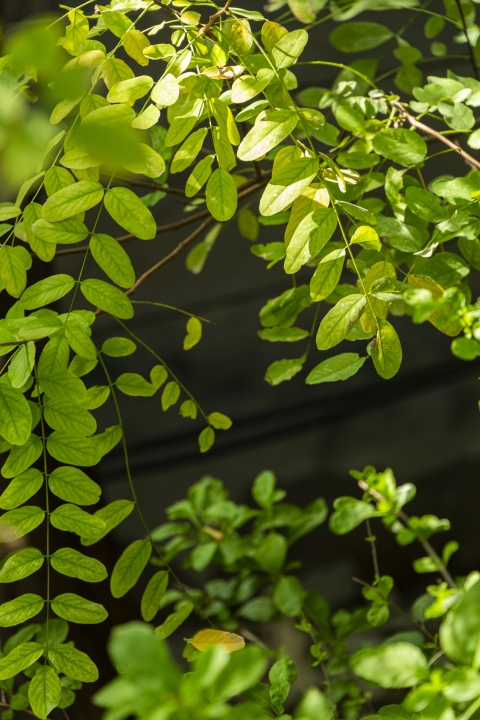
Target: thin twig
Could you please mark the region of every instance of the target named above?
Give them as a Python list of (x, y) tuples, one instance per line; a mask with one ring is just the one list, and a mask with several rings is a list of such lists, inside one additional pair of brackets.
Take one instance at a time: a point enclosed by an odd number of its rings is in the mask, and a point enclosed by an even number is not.
[[(178, 195), (184, 197), (185, 197), (185, 191), (179, 188), (175, 188), (133, 178), (120, 177), (116, 177), (115, 182), (141, 187), (155, 191), (159, 191), (168, 194)], [(196, 197), (205, 198), (205, 193), (197, 193)], [(101, 176), (106, 176), (103, 172)]]
[(366, 522), (366, 526), (369, 537), (367, 539), (371, 546), (372, 556), (374, 568), (374, 573), (376, 578), (380, 578), (380, 573), (379, 568), (375, 540), (371, 530), (370, 520), (367, 517)]
[(231, 0), (227, 0), (225, 6), (220, 10), (214, 14), (210, 16), (210, 19), (204, 27), (199, 29), (199, 35), (208, 33), (217, 18), (221, 16), (222, 14), (226, 13), (231, 3)]
[(162, 267), (176, 258), (180, 254), (204, 232), (214, 221), (213, 217), (209, 217), (194, 231), (184, 240), (178, 244), (175, 249), (144, 273), (142, 274), (131, 288), (126, 291), (126, 296), (129, 297), (135, 293), (141, 285)]
[(469, 52), (471, 62), (475, 77), (476, 77), (477, 81), (479, 80), (479, 73), (475, 58), (474, 52), (468, 35), (468, 31), (465, 17), (462, 6), (460, 0), (455, 0), (458, 8), (462, 23), (465, 34)]
[[(193, 242), (213, 223), (214, 219), (210, 216), (194, 231), (186, 239), (179, 243), (175, 249), (139, 277), (135, 284), (130, 289), (125, 292), (125, 296), (129, 297), (134, 294), (141, 285), (162, 267), (176, 258), (189, 245)], [(98, 316), (104, 313), (102, 309), (97, 309), (94, 315)]]
[(459, 154), (469, 163), (478, 168), (480, 168), (480, 162), (467, 153), (460, 147), (441, 134), (418, 120), (413, 116), (409, 114), (401, 103), (397, 101), (392, 101), (391, 105), (396, 107), (401, 111), (403, 116), (407, 119), (412, 126), (417, 128), (435, 138), (457, 152)]

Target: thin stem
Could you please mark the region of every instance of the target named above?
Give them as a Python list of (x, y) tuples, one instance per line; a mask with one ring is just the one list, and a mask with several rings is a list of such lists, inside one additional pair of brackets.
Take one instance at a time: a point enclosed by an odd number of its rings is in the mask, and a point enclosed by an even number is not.
[[(139, 504), (132, 477), (129, 462), (128, 452), (120, 409), (113, 384), (101, 354), (100, 352), (98, 357), (104, 371), (114, 402), (119, 426), (122, 432), (122, 443), (124, 454), (124, 458), (126, 471), (131, 494), (137, 513), (149, 540), (161, 560), (172, 576), (182, 589), (182, 590), (195, 607), (195, 602), (181, 581), (171, 567), (165, 560), (163, 554), (154, 541)], [(197, 609), (213, 627), (212, 623), (208, 617), (204, 616), (202, 612)]]
[(366, 526), (368, 534), (367, 540), (371, 546), (372, 557), (374, 568), (375, 579), (380, 578), (380, 573), (377, 554), (375, 540), (371, 530), (370, 520), (368, 517), (366, 520)]
[(212, 321), (179, 308), (161, 303), (150, 301), (137, 301), (133, 300), (132, 303), (137, 304), (141, 304), (157, 306), (172, 310), (186, 315), (190, 317), (199, 319), (210, 324)]
[(475, 55), (469, 38), (467, 25), (461, 2), (460, 0), (456, 0), (456, 2), (461, 19), (466, 38), (466, 40), (468, 47), (470, 59), (475, 77), (478, 82), (479, 78), (479, 73), (475, 58)]
[(208, 417), (194, 397), (180, 381), (175, 374), (161, 357), (155, 353), (155, 351), (151, 348), (128, 328), (119, 318), (115, 317), (115, 319), (124, 329), (128, 333), (160, 362), (181, 388), (195, 404), (207, 423), (208, 425), (209, 423)]
[(50, 593), (50, 522), (49, 499), (48, 474), (47, 458), (46, 439), (43, 404), (38, 380), (37, 365), (34, 360), (34, 372), (37, 391), (37, 401), (40, 411), (41, 433), (43, 448), (44, 474), (46, 499), (46, 540), (47, 574), (46, 619), (46, 632), (47, 638), (45, 654), (45, 665), (48, 660), (49, 634)]

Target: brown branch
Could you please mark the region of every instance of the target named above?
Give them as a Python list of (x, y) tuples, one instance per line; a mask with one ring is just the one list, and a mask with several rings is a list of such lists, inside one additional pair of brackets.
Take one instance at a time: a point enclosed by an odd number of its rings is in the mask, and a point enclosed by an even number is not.
[(231, 0), (227, 0), (227, 1), (224, 7), (214, 14), (210, 16), (209, 20), (205, 26), (199, 29), (199, 35), (208, 33), (217, 18), (228, 11), (228, 9), (231, 3)]
[(16, 341), (0, 342), (0, 347), (13, 346), (26, 344), (29, 341), (25, 340), (20, 340), (22, 341)]
[[(184, 219), (162, 226), (158, 226), (156, 234), (173, 231), (209, 216), (210, 214), (208, 210), (203, 211)], [(257, 180), (253, 178), (242, 185), (240, 189), (244, 188), (238, 195), (238, 199), (240, 200), (255, 192), (266, 184), (271, 176), (270, 172), (262, 173), (262, 178), (261, 182), (257, 182)], [(55, 256), (62, 256), (83, 253), (87, 251), (88, 245), (77, 247), (55, 252)], [(117, 242), (122, 243), (137, 239), (137, 236), (130, 234), (115, 238)], [(36, 253), (31, 252), (30, 255), (36, 258)]]
[[(113, 182), (122, 183), (135, 186), (142, 187), (155, 191), (159, 191), (168, 194), (178, 195), (184, 197), (185, 197), (185, 191), (179, 188), (164, 186), (151, 182), (142, 181), (135, 178), (116, 177)], [(205, 198), (205, 193), (199, 193), (195, 196), (198, 197)], [(108, 176), (102, 173), (103, 178)]]
[(184, 240), (179, 243), (175, 249), (144, 273), (142, 274), (131, 288), (124, 293), (128, 298), (135, 293), (141, 285), (162, 267), (176, 258), (187, 247), (192, 243), (214, 222), (214, 218), (210, 216)]
[[(156, 230), (156, 235), (179, 229), (211, 215), (207, 209), (196, 214), (184, 219), (162, 226), (158, 226)], [(83, 253), (87, 251), (88, 245), (82, 246), (65, 250), (56, 251), (55, 256), (69, 255), (74, 254)], [(122, 243), (137, 239), (137, 236), (132, 234), (128, 234), (126, 235), (115, 238), (117, 242)], [(35, 256), (35, 253), (30, 253), (31, 255)]]
[(468, 35), (468, 31), (466, 21), (461, 2), (460, 0), (455, 0), (458, 8), (462, 23), (465, 34), (469, 52), (471, 62), (475, 77), (476, 77), (477, 81), (480, 80), (479, 75), (478, 67), (477, 66), (473, 49)]
[[(152, 0), (157, 6), (176, 18), (181, 21), (181, 13), (167, 6), (160, 0)], [(201, 23), (198, 23), (196, 27), (209, 37), (212, 41), (216, 42), (217, 38), (207, 30), (208, 31), (204, 31)]]
[(418, 120), (413, 116), (409, 114), (401, 103), (397, 101), (392, 101), (391, 105), (398, 108), (402, 114), (409, 122), (413, 126), (435, 138), (449, 147), (454, 150), (463, 157), (466, 162), (477, 168), (480, 168), (480, 162), (467, 153), (460, 147), (438, 132)]
[[(142, 274), (131, 288), (124, 293), (128, 297), (134, 294), (141, 285), (162, 267), (176, 258), (187, 247), (192, 243), (213, 223), (214, 219), (211, 215), (204, 222), (189, 235), (186, 239), (179, 243), (175, 249), (144, 273)], [(102, 309), (97, 309), (94, 315), (98, 316), (104, 313)]]

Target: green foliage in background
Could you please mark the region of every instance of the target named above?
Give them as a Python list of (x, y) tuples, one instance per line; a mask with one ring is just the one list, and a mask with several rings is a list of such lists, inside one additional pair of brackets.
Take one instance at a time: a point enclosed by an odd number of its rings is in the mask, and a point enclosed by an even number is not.
[[(313, 357), (316, 365), (303, 375), (307, 385), (346, 380), (371, 362), (381, 378), (390, 379), (401, 369), (402, 349), (394, 318), (405, 315), (452, 338), (452, 354), (466, 361), (480, 356), (480, 305), (467, 285), (470, 272), (480, 270), (480, 132), (474, 109), (480, 105), (480, 34), (474, 0), (272, 0), (256, 11), (205, 0), (113, 0), (108, 6), (86, 2), (48, 20), (33, 18), (21, 26), (5, 29), (0, 67), (0, 165), (5, 202), (0, 203), (0, 288), (9, 299), (7, 316), (0, 320), (0, 450), (3, 454), (0, 542), (13, 543), (42, 525), (46, 534), (45, 553), (25, 542), (4, 557), (0, 567), (0, 583), (18, 582), (46, 566), (47, 584), (42, 596), (28, 592), (0, 606), (0, 627), (18, 628), (1, 648), (0, 671), (2, 720), (26, 709), (42, 720), (74, 703), (76, 689), (99, 678), (95, 662), (68, 640), (69, 623), (100, 624), (108, 615), (88, 588), (83, 596), (66, 591), (51, 596), (50, 571), (93, 584), (109, 578), (114, 599), (135, 588), (148, 564), (158, 568), (141, 592), (140, 621), (114, 630), (109, 649), (118, 677), (93, 697), (109, 720), (134, 716), (143, 720), (282, 717), (309, 720), (376, 718), (467, 720), (480, 710), (480, 575), (453, 578), (446, 565), (459, 545), (450, 540), (438, 554), (428, 538), (449, 528), (449, 522), (430, 515), (409, 518), (402, 508), (416, 494), (413, 485), (397, 486), (392, 471), (352, 473), (364, 496), (337, 498), (330, 519), (331, 532), (342, 535), (365, 523), (373, 557), (373, 580), (360, 579), (366, 603), (353, 612), (331, 612), (323, 597), (302, 587), (290, 546), (325, 521), (329, 511), (321, 498), (302, 509), (285, 502), (271, 472), (260, 474), (253, 484), (254, 509), (231, 502), (221, 482), (208, 476), (192, 487), (187, 498), (168, 509), (168, 522), (151, 531), (145, 523), (131, 476), (122, 420), (123, 396), (159, 397), (163, 412), (177, 406), (183, 418), (200, 421), (199, 450), (205, 453), (232, 423), (227, 414), (202, 408), (174, 371), (134, 332), (135, 293), (158, 271), (188, 248), (186, 271), (200, 274), (228, 224), (235, 222), (253, 254), (271, 266), (284, 262), (286, 290), (259, 309), (260, 340), (301, 344), (296, 357), (276, 360), (265, 373), (272, 386), (294, 378)], [(395, 579), (380, 573), (370, 521), (377, 517), (400, 545), (419, 542), (425, 555), (414, 562), (414, 571), (437, 576), (409, 612), (390, 599)], [(277, 622), (283, 619), (306, 637), (319, 681), (294, 704), (288, 696), (298, 673), (287, 648), (269, 648), (244, 624)], [(87, 471), (121, 443), (131, 495), (94, 510), (102, 492)], [(136, 511), (146, 531), (108, 569), (87, 550)], [(139, 276), (129, 257), (128, 242), (156, 241), (158, 234), (196, 225), (171, 252)], [(190, 673), (171, 659), (165, 640), (191, 620), (235, 636), (233, 641), (187, 641), (184, 654)], [(400, 612), (413, 626), (380, 644), (354, 636), (385, 624), (391, 612)], [(199, 588), (187, 589), (170, 565), (181, 556), (184, 567), (199, 572), (214, 564), (218, 576)], [(188, 352), (202, 340), (205, 319), (158, 301), (150, 303), (188, 316), (184, 349)], [(115, 371), (115, 361), (137, 352), (152, 354), (151, 375)], [(435, 58), (465, 60), (470, 74), (423, 75)], [(171, 194), (186, 198), (185, 218), (168, 225), (157, 224)], [(50, 552), (49, 527), (80, 536), (85, 553), (66, 546)], [(302, 66), (316, 65), (320, 77), (339, 71), (332, 87), (303, 87)], [(94, 322), (106, 312), (118, 322), (119, 335), (96, 344)], [(406, 41), (411, 23), (424, 23), (424, 36), (432, 41), (429, 58)], [(80, 256), (77, 276), (50, 272), (48, 262), (71, 253)], [(99, 429), (93, 412), (107, 402), (116, 410), (117, 425)], [(452, 173), (431, 178), (429, 158), (451, 153), (461, 157), (444, 157)], [(379, 688), (404, 689), (398, 704), (383, 706)], [(118, 225), (118, 238), (96, 230), (105, 216)], [(262, 244), (261, 226), (278, 226), (278, 241)], [(361, 352), (329, 353), (344, 340), (361, 344)], [(31, 283), (27, 274), (33, 263), (42, 263), (44, 279)], [(343, 63), (328, 62), (327, 34), (332, 48), (345, 55)], [(92, 386), (87, 375), (99, 365), (105, 384)], [(362, 20), (364, 11), (381, 11), (378, 22)], [(408, 21), (395, 32), (398, 9)], [(66, 312), (52, 309), (60, 299)]]

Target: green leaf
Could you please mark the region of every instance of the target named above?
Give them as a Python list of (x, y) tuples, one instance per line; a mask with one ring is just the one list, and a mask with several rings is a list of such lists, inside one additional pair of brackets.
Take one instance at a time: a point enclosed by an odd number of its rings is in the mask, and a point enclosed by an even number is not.
[(51, 303), (65, 296), (75, 285), (75, 281), (71, 276), (64, 274), (53, 275), (32, 285), (24, 291), (19, 300), (20, 304), (27, 310), (35, 309)]
[(276, 327), (272, 328), (268, 328), (257, 332), (257, 334), (261, 339), (273, 342), (295, 342), (304, 339), (309, 336), (309, 332), (300, 328), (292, 327), (288, 328), (280, 327)]
[(12, 480), (0, 497), (0, 508), (4, 510), (11, 510), (18, 507), (27, 501), (36, 494), (43, 484), (43, 475), (38, 469), (28, 469)]
[(93, 342), (87, 334), (79, 327), (70, 323), (65, 330), (65, 336), (69, 345), (75, 353), (83, 359), (97, 361), (97, 351)]
[(132, 501), (122, 500), (117, 500), (102, 508), (95, 512), (95, 517), (101, 519), (105, 524), (105, 528), (100, 536), (95, 538), (88, 538), (82, 537), (81, 542), (84, 546), (90, 545), (95, 543), (106, 535), (114, 528), (130, 515), (135, 506), (135, 505)]
[(59, 190), (70, 185), (75, 183), (75, 180), (72, 174), (65, 168), (55, 165), (48, 169), (45, 174), (44, 185), (46, 192), (49, 197)]
[(311, 296), (314, 301), (320, 301), (330, 296), (336, 287), (340, 279), (344, 263), (345, 249), (334, 250), (334, 251), (325, 256), (319, 263), (311, 280), (310, 287), (310, 292)]
[(139, 143), (136, 148), (139, 157), (128, 162), (124, 161), (123, 166), (130, 172), (136, 174), (142, 174), (152, 178), (157, 178), (164, 173), (166, 167), (163, 158), (151, 147), (143, 143)]
[(138, 129), (144, 130), (156, 125), (159, 119), (160, 115), (160, 111), (154, 105), (150, 105), (144, 110), (132, 121), (131, 126)]
[(62, 369), (57, 369), (40, 377), (40, 387), (51, 400), (60, 400), (69, 401), (74, 403), (83, 401), (87, 393), (84, 383), (70, 371)]
[(120, 391), (127, 395), (134, 396), (139, 396), (150, 397), (154, 395), (157, 388), (152, 384), (147, 381), (140, 375), (136, 373), (125, 373), (118, 377), (115, 384)]
[(11, 627), (17, 625), (26, 621), (40, 613), (44, 606), (44, 601), (40, 596), (32, 594), (24, 594), (9, 602), (3, 603), (0, 607), (0, 627)]
[(252, 99), (264, 90), (270, 83), (275, 76), (274, 70), (264, 70), (261, 76), (257, 77), (248, 76), (246, 77), (237, 78), (233, 84), (232, 91), (232, 102), (240, 104)]
[(143, 540), (138, 540), (130, 544), (124, 551), (116, 563), (111, 576), (111, 590), (113, 597), (118, 598), (122, 597), (133, 587), (134, 587), (147, 564), (150, 558), (152, 550), (152, 542), (148, 539)]
[(68, 621), (83, 624), (97, 624), (102, 622), (108, 617), (108, 613), (102, 605), (87, 600), (73, 593), (66, 593), (56, 597), (51, 603), (52, 610), (60, 617)]
[(218, 412), (213, 412), (208, 416), (208, 420), (211, 425), (216, 429), (227, 430), (232, 426), (232, 422), (230, 418), (223, 414)]
[(198, 193), (209, 178), (212, 172), (211, 167), (214, 159), (214, 155), (208, 155), (197, 163), (187, 181), (185, 189), (185, 193), (187, 197), (192, 197), (197, 193)]
[(127, 338), (117, 337), (115, 338), (110, 338), (105, 341), (102, 346), (102, 352), (111, 357), (123, 357), (132, 354), (136, 349), (135, 343)]
[(328, 359), (322, 362), (313, 369), (307, 377), (305, 382), (310, 385), (326, 382), (333, 382), (341, 380), (345, 380), (357, 373), (364, 363), (367, 357), (360, 357), (355, 353), (344, 353)]
[(54, 553), (51, 557), (51, 566), (58, 572), (69, 577), (77, 578), (87, 582), (99, 582), (105, 579), (108, 575), (106, 568), (99, 560), (84, 555), (76, 550), (69, 548), (61, 548)]
[(193, 163), (201, 149), (206, 136), (208, 132), (208, 128), (201, 128), (190, 135), (176, 153), (173, 159), (170, 169), (171, 173), (176, 173), (181, 172), (189, 167)]
[(99, 485), (88, 477), (85, 473), (78, 468), (72, 467), (64, 466), (55, 469), (49, 476), (48, 480), (49, 488), (53, 494), (60, 498), (68, 503), (74, 503), (80, 505), (91, 505), (97, 503), (101, 495), (101, 489)]
[(30, 435), (32, 423), (32, 416), (30, 408), (27, 401), (21, 392), (14, 388), (9, 387), (6, 383), (0, 383), (0, 424), (2, 437), (11, 444), (21, 446), (26, 443)]
[(168, 571), (159, 571), (151, 577), (145, 590), (142, 596), (141, 605), (141, 614), (146, 623), (153, 620), (159, 610), (161, 601), (166, 591), (168, 583)]
[(330, 33), (329, 40), (333, 47), (339, 51), (348, 53), (369, 50), (375, 48), (393, 38), (393, 33), (386, 26), (372, 22), (351, 22), (341, 24)]
[(336, 511), (331, 515), (329, 525), (332, 532), (339, 535), (345, 534), (356, 528), (365, 520), (369, 518), (381, 516), (383, 514), (376, 510), (375, 506), (367, 502), (357, 500), (354, 498), (343, 497), (337, 499), (334, 504)]
[(295, 231), (287, 246), (285, 264), (284, 268), (286, 273), (291, 274), (296, 272), (325, 246), (332, 236), (337, 226), (337, 217), (333, 209), (329, 208), (319, 208), (309, 214), (300, 222)]
[(163, 411), (165, 411), (175, 404), (176, 404), (180, 395), (180, 387), (177, 382), (172, 381), (166, 385), (163, 391), (161, 400), (162, 406)]
[(306, 30), (300, 29), (286, 34), (276, 43), (272, 50), (271, 54), (274, 62), (277, 69), (285, 68), (290, 66), (295, 63), (303, 51), (308, 41), (308, 34)]
[(47, 439), (47, 449), (50, 455), (59, 461), (59, 462), (82, 466), (91, 466), (95, 465), (100, 461), (101, 457), (91, 439), (83, 436), (74, 434), (69, 431), (54, 431)]
[(441, 646), (448, 657), (457, 662), (464, 664), (474, 664), (478, 655), (478, 645), (480, 634), (480, 585), (476, 582), (460, 598), (458, 602), (448, 613), (440, 628), (440, 638)]
[(134, 314), (134, 310), (130, 300), (122, 291), (110, 284), (104, 281), (95, 279), (87, 279), (82, 282), (80, 286), (83, 295), (91, 304), (112, 315), (124, 319), (128, 319), (132, 318)]
[(0, 542), (12, 542), (19, 539), (33, 530), (41, 524), (45, 517), (45, 512), (36, 506), (24, 506), (4, 513), (0, 518)]
[(390, 244), (395, 248), (404, 252), (416, 252), (422, 248), (424, 244), (424, 240), (419, 230), (411, 225), (406, 225), (396, 218), (388, 217), (380, 217), (376, 230), (378, 235), (387, 237)]
[(152, 91), (151, 100), (162, 107), (167, 107), (174, 104), (178, 100), (180, 93), (180, 87), (177, 78), (170, 73), (169, 73), (158, 81)]
[(3, 203), (0, 207), (0, 222), (4, 222), (6, 220), (19, 216), (22, 212), (21, 208), (16, 206), (12, 203)]
[(206, 189), (207, 207), (214, 218), (219, 221), (228, 221), (235, 213), (237, 208), (238, 198), (237, 189), (231, 175), (225, 170), (221, 168), (217, 168), (209, 178)]
[(382, 244), (376, 231), (376, 230), (371, 227), (363, 225), (357, 228), (350, 241), (350, 244), (360, 244), (364, 249), (371, 250), (378, 252), (382, 251)]
[(124, 80), (115, 84), (110, 90), (107, 96), (108, 103), (129, 103), (141, 98), (147, 94), (153, 85), (153, 79), (149, 76), (139, 76), (130, 79)]
[(39, 458), (43, 451), (43, 445), (42, 441), (39, 437), (32, 433), (24, 445), (16, 445), (11, 449), (8, 457), (1, 470), (2, 476), (6, 478), (12, 478), (21, 473), (28, 468)]
[(405, 196), (408, 208), (419, 217), (430, 222), (436, 223), (445, 219), (448, 213), (448, 209), (441, 205), (438, 197), (424, 189), (410, 186), (406, 188)]
[(410, 166), (415, 165), (421, 162), (425, 159), (427, 152), (427, 145), (421, 136), (415, 132), (402, 128), (384, 130), (374, 136), (373, 143), (373, 147), (376, 153), (404, 166)]
[(105, 529), (105, 524), (103, 520), (97, 516), (90, 514), (73, 504), (68, 503), (59, 506), (52, 512), (50, 517), (52, 525), (58, 529), (64, 531), (73, 532), (79, 536), (96, 539)]
[(35, 642), (26, 642), (16, 647), (5, 657), (0, 660), (0, 680), (6, 680), (15, 676), (22, 671), (26, 669), (40, 658), (44, 650), (43, 646)]
[(83, 212), (95, 206), (102, 201), (104, 193), (104, 189), (98, 182), (86, 181), (79, 181), (60, 190), (53, 194), (47, 201), (43, 207), (42, 217), (51, 222), (56, 222), (61, 221)]
[(128, 255), (120, 244), (109, 235), (101, 234), (93, 234), (90, 243), (90, 250), (94, 259), (100, 267), (112, 281), (124, 288), (129, 288), (135, 283), (135, 273), (132, 264)]
[(48, 656), (49, 660), (55, 668), (69, 678), (82, 682), (95, 682), (98, 678), (98, 670), (96, 666), (86, 654), (71, 646), (72, 645), (56, 644), (49, 648)]
[(19, 337), (25, 340), (35, 340), (44, 338), (55, 333), (60, 329), (62, 329), (62, 323), (60, 319), (53, 315), (48, 315), (48, 316), (35, 319), (22, 326), (18, 332)]
[(0, 569), (0, 583), (6, 583), (15, 582), (29, 576), (42, 567), (45, 558), (39, 549), (31, 547), (27, 547), (8, 556), (2, 563)]
[(37, 669), (36, 673), (29, 684), (28, 693), (28, 698), (32, 709), (36, 716), (42, 720), (46, 720), (50, 712), (57, 707), (60, 701), (61, 693), (62, 689), (59, 678), (54, 669), (46, 665)]
[(372, 341), (371, 350), (371, 356), (377, 373), (384, 379), (389, 379), (397, 373), (400, 367), (402, 360), (402, 350), (399, 338), (393, 326), (386, 320), (377, 317), (378, 330), (377, 337)]
[(266, 572), (275, 575), (279, 574), (285, 561), (287, 550), (287, 542), (285, 537), (277, 533), (273, 532), (266, 535), (256, 550), (255, 558), (262, 569)]
[(186, 418), (189, 417), (196, 420), (197, 414), (197, 407), (194, 401), (190, 400), (185, 400), (182, 404), (179, 411), (182, 416)]
[(188, 350), (194, 347), (200, 340), (202, 336), (202, 325), (199, 319), (191, 316), (187, 323), (187, 335), (184, 340), (183, 346), (184, 350)]
[(80, 404), (74, 403), (70, 400), (54, 399), (45, 403), (44, 409), (45, 419), (49, 426), (55, 430), (71, 431), (75, 434), (89, 436), (96, 432), (97, 424), (95, 418), (83, 407)]
[(215, 440), (215, 432), (211, 427), (207, 427), (200, 433), (199, 438), (199, 442), (200, 452), (203, 453), (207, 452), (213, 445)]
[(351, 668), (359, 677), (387, 688), (401, 688), (410, 687), (417, 684), (428, 677), (427, 660), (419, 648), (409, 643), (403, 642), (396, 642), (369, 649), (361, 650), (354, 654), (351, 659)]
[(154, 238), (156, 234), (156, 223), (150, 211), (134, 192), (126, 188), (114, 188), (108, 190), (105, 196), (105, 207), (110, 215), (120, 226), (140, 239), (146, 240)]
[(238, 149), (238, 158), (245, 161), (251, 161), (260, 158), (278, 145), (293, 131), (297, 124), (298, 120), (298, 114), (293, 110), (286, 109), (267, 112), (263, 118), (257, 120), (254, 126), (245, 137)]
[[(193, 603), (189, 602), (184, 605), (176, 612), (168, 616), (164, 623), (155, 629), (155, 636), (160, 639), (165, 639), (171, 635), (190, 615), (194, 608)], [(0, 668), (1, 666), (1, 661), (0, 662)]]
[(297, 158), (289, 162), (282, 165), (280, 170), (274, 173), (271, 181), (267, 186), (262, 196), (260, 203), (260, 213), (264, 216), (269, 216), (274, 215), (282, 211), (292, 203), (310, 184), (314, 179), (318, 171), (318, 160), (311, 158)]
[(305, 355), (297, 359), (287, 359), (276, 361), (268, 367), (265, 378), (269, 384), (275, 386), (285, 381), (289, 380), (302, 370), (305, 359)]
[(19, 348), (13, 357), (8, 367), (8, 377), (13, 388), (20, 388), (26, 383), (32, 372), (35, 360), (35, 344), (32, 342), (28, 342)]
[(299, 580), (293, 576), (282, 576), (275, 585), (272, 597), (273, 603), (280, 612), (289, 617), (296, 617), (301, 613), (303, 600), (306, 594)]
[(0, 249), (0, 277), (8, 294), (15, 298), (20, 297), (26, 285), (27, 279), (26, 271), (22, 257), (21, 248), (8, 245), (3, 245)]
[(333, 347), (342, 341), (363, 313), (366, 303), (366, 298), (362, 295), (354, 294), (342, 298), (327, 314), (322, 320), (317, 335), (317, 346), (319, 350), (326, 350)]
[(373, 213), (360, 206), (354, 205), (354, 204), (342, 201), (337, 201), (337, 205), (338, 205), (347, 213), (352, 217), (361, 222), (366, 222), (376, 226), (377, 220)]

